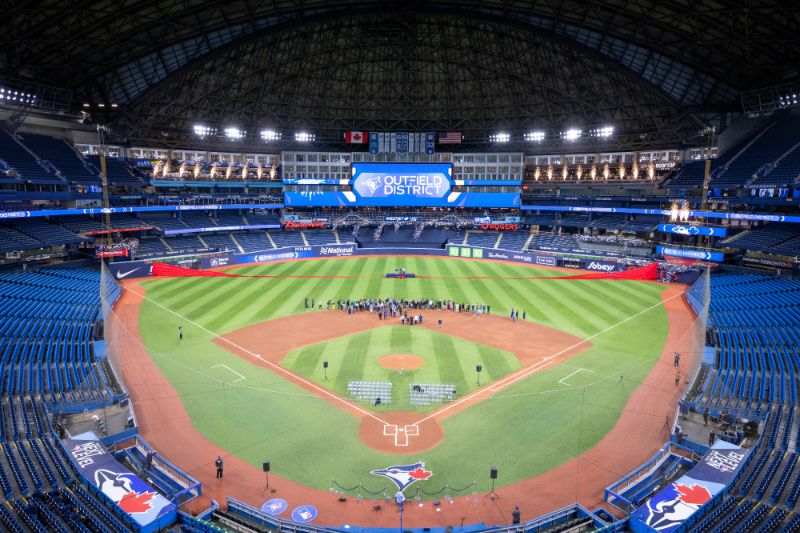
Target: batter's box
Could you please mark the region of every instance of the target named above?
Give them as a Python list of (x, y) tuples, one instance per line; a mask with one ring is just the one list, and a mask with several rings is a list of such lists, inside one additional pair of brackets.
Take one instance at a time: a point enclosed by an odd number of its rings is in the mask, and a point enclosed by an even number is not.
[(385, 424), (383, 428), (383, 436), (396, 436), (398, 432), (398, 427), (397, 425), (393, 425)]
[(416, 425), (407, 425), (403, 428), (405, 429), (406, 436), (419, 436), (419, 427)]
[[(559, 384), (572, 387), (581, 385), (581, 383), (577, 384), (573, 384), (566, 382), (571, 378), (577, 375), (582, 372), (594, 373), (594, 370), (583, 368), (579, 368), (574, 371), (560, 380), (559, 379)], [(578, 379), (579, 383), (582, 380)]]

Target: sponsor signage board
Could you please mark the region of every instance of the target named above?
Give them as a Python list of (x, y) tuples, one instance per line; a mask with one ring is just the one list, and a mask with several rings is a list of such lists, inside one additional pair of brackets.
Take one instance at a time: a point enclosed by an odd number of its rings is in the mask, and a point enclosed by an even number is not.
[(296, 221), (288, 220), (284, 222), (284, 230), (307, 229), (322, 229), (326, 227), (326, 221)]
[(488, 231), (515, 231), (519, 230), (519, 224), (513, 223), (486, 222), (485, 222), (480, 224), (481, 230)]
[(623, 264), (614, 262), (594, 260), (582, 260), (581, 264), (583, 269), (596, 272), (603, 272), (607, 273), (623, 271), (627, 266)]
[(763, 257), (743, 256), (743, 262), (750, 265), (757, 265), (774, 268), (782, 268), (791, 269), (794, 265), (793, 261)]
[(282, 227), (278, 224), (269, 224), (265, 225), (261, 224), (262, 225), (237, 226), (218, 226), (198, 228), (187, 228), (172, 230), (164, 230), (164, 235), (198, 233), (212, 232), (229, 231), (252, 230), (269, 229), (279, 229)]

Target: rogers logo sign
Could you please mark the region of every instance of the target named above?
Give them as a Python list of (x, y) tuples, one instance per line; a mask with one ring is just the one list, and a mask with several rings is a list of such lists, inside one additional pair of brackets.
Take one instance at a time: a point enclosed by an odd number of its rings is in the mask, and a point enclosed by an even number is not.
[(326, 226), (324, 221), (304, 222), (290, 221), (284, 221), (284, 229), (322, 229)]
[(519, 225), (511, 223), (489, 223), (485, 222), (481, 224), (481, 229), (485, 231), (488, 230), (514, 231), (519, 230)]
[(340, 246), (338, 247), (321, 247), (318, 253), (322, 256), (331, 255), (353, 255), (355, 246)]
[(615, 266), (610, 264), (604, 264), (598, 263), (593, 261), (588, 264), (586, 268), (588, 270), (600, 271), (605, 272), (611, 272), (615, 270)]

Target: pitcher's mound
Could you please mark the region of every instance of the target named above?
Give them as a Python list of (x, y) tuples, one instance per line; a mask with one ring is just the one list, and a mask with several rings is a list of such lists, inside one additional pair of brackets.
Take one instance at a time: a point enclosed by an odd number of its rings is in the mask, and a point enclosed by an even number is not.
[(421, 367), (425, 363), (423, 359), (417, 356), (409, 354), (392, 354), (383, 357), (379, 360), (379, 364), (385, 368), (392, 370), (412, 370)]

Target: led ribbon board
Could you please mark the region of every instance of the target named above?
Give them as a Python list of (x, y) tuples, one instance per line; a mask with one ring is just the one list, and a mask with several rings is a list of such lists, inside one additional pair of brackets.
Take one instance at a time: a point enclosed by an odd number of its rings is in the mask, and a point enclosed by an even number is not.
[(690, 236), (713, 236), (724, 237), (727, 233), (726, 228), (707, 227), (699, 226), (688, 226), (669, 224), (658, 224), (658, 231), (668, 233)]
[(345, 193), (346, 196), (353, 195), (352, 201), (364, 206), (438, 206), (455, 205), (460, 193), (452, 193), (452, 165), (448, 163), (352, 163), (351, 193)]
[(660, 255), (702, 260), (707, 261), (722, 262), (724, 259), (724, 254), (719, 252), (699, 250), (664, 247), (665, 246), (656, 246), (656, 253)]

